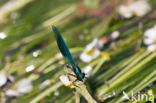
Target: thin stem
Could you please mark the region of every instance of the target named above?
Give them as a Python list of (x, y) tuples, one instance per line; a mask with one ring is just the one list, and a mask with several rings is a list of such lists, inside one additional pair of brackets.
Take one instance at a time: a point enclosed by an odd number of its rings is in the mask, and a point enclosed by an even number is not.
[[(96, 100), (94, 100), (94, 98), (91, 96), (91, 94), (88, 92), (86, 85), (84, 83), (83, 81), (79, 81), (79, 80), (75, 81), (76, 78), (73, 75), (75, 75), (74, 72), (71, 69), (66, 69), (67, 76), (68, 75), (69, 79), (73, 83), (73, 85), (75, 85), (76, 92), (81, 95), (87, 100), (88, 103), (97, 103)], [(68, 74), (72, 74), (72, 75), (68, 75)], [(75, 82), (74, 81), (75, 81)]]

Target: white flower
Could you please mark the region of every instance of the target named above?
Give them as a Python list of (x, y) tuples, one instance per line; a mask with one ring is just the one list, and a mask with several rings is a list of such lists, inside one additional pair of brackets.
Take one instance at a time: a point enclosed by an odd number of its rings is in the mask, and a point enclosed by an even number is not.
[(42, 82), (40, 86), (41, 90), (42, 89), (50, 85), (51, 83), (51, 81), (50, 80), (46, 80)]
[(87, 52), (83, 52), (80, 57), (80, 59), (84, 62), (89, 62), (93, 59), (97, 58), (99, 56), (100, 52), (98, 49), (93, 49), (91, 52), (93, 53), (89, 54), (89, 50), (87, 54)]
[(138, 16), (143, 16), (144, 15), (151, 9), (150, 6), (146, 0), (136, 0), (138, 1), (131, 2), (128, 4), (123, 5), (125, 4), (123, 4), (119, 6), (118, 11), (120, 15), (126, 18), (129, 18), (133, 16), (133, 15)]
[(31, 54), (35, 57), (38, 57), (40, 55), (41, 51), (39, 50), (35, 51)]
[(33, 88), (31, 80), (27, 79), (23, 79), (19, 81), (15, 84), (15, 86), (13, 87), (17, 88), (17, 92), (18, 91), (21, 93), (27, 93), (31, 92)]
[(91, 66), (87, 66), (84, 68), (84, 72), (86, 75), (86, 77), (89, 77), (90, 74), (93, 69), (93, 67)]
[(13, 89), (9, 89), (5, 91), (5, 94), (10, 97), (19, 97), (20, 95), (21, 94), (17, 91)]
[(0, 35), (0, 39), (4, 39), (8, 36), (3, 32), (1, 32)]
[(68, 85), (72, 83), (70, 82), (68, 77), (66, 75), (62, 75), (61, 77), (60, 75), (60, 80), (61, 80), (63, 84), (67, 86)]
[(143, 16), (144, 15), (151, 9), (150, 6), (146, 0), (139, 0), (135, 2), (131, 5), (132, 12), (133, 10), (134, 15), (139, 16)]
[(14, 77), (10, 75), (6, 75), (3, 71), (0, 71), (0, 87), (8, 86), (8, 85), (14, 81)]
[(148, 45), (153, 44), (155, 40), (152, 38), (145, 38), (144, 40), (144, 44)]
[(66, 75), (62, 75), (61, 77), (60, 75), (60, 79), (62, 83), (66, 86), (70, 87), (71, 88), (75, 88), (75, 87)]
[(83, 51), (81, 55), (80, 54), (80, 59), (84, 62), (89, 62), (94, 59), (97, 58), (100, 54), (100, 52), (99, 48), (102, 47), (102, 43), (101, 45), (98, 39), (94, 39), (91, 43), (87, 45), (85, 51), (84, 49), (84, 53)]
[(120, 33), (119, 31), (114, 31), (113, 33), (112, 31), (111, 38), (114, 39), (115, 39), (119, 37)]
[(18, 97), (26, 93), (27, 93), (31, 92), (33, 88), (31, 80), (27, 79), (23, 79), (19, 81), (18, 81), (13, 87), (5, 91), (5, 94), (8, 96), (14, 96)]
[(7, 81), (7, 76), (2, 72), (0, 72), (0, 87), (4, 85)]
[(84, 69), (84, 73), (86, 74), (90, 73), (93, 69), (92, 66), (86, 66)]
[(118, 11), (120, 15), (126, 18), (129, 18), (133, 16), (133, 13), (129, 5), (120, 5)]
[(151, 52), (155, 50), (156, 48), (156, 24), (154, 27), (147, 29), (144, 33), (144, 37), (145, 35), (144, 41), (143, 39), (144, 44), (148, 46), (147, 49), (147, 51)]
[(154, 27), (149, 29), (145, 31), (144, 36), (145, 36), (144, 43), (147, 45), (154, 44), (152, 43), (156, 42), (156, 24)]
[(152, 44), (154, 45), (150, 45), (147, 47), (147, 51), (151, 52), (155, 50), (156, 50), (156, 44)]
[(35, 68), (35, 66), (34, 65), (30, 65), (28, 66), (27, 66), (25, 70), (26, 72), (30, 72), (34, 70)]
[(98, 38), (95, 38), (91, 43), (86, 46), (86, 49), (90, 50), (91, 49), (95, 47), (97, 48), (101, 48), (103, 46)]

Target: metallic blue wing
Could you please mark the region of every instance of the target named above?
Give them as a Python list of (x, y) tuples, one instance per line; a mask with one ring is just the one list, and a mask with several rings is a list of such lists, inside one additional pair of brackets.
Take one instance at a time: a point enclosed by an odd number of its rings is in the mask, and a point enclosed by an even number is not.
[(73, 67), (77, 66), (76, 65), (75, 61), (72, 56), (68, 48), (66, 43), (61, 35), (61, 34), (55, 26), (52, 26), (51, 28), (54, 32), (56, 38), (57, 44), (59, 49), (62, 54), (66, 59), (72, 66)]

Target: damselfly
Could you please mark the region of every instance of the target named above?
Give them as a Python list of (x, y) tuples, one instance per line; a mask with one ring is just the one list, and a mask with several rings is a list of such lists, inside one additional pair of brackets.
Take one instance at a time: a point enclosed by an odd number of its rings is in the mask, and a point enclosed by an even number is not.
[(56, 38), (57, 44), (59, 49), (62, 54), (72, 67), (72, 69), (75, 74), (77, 78), (77, 80), (83, 81), (83, 80), (85, 77), (85, 72), (84, 74), (76, 63), (71, 54), (68, 48), (66, 43), (61, 35), (61, 34), (58, 29), (54, 26), (51, 27), (51, 28), (54, 32)]

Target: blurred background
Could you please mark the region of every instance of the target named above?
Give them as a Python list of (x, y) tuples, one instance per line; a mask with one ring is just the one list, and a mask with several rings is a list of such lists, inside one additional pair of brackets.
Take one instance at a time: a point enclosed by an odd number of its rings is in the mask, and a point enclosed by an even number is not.
[[(156, 0), (74, 0), (0, 0), (0, 103), (76, 103), (75, 100), (74, 90), (64, 85), (59, 79), (61, 75), (65, 74), (64, 67), (67, 63), (60, 53), (57, 46), (53, 33), (50, 29), (51, 25), (56, 25), (62, 34), (67, 43), (69, 48), (80, 67), (87, 75), (88, 79), (86, 82), (87, 87), (91, 95), (98, 101), (102, 103), (155, 103), (156, 99)], [(82, 96), (80, 103), (88, 103)], [(123, 98), (125, 93), (129, 98)]]

